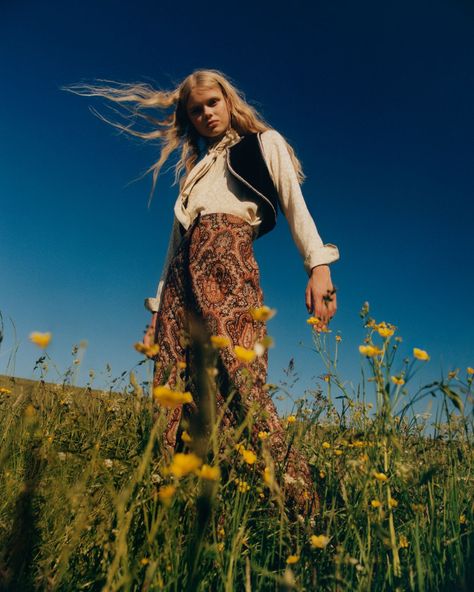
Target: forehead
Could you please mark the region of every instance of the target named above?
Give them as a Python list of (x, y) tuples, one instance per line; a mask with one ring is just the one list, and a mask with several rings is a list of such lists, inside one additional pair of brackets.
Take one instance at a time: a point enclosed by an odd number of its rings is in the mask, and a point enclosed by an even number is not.
[(216, 86), (206, 87), (201, 86), (199, 87), (194, 87), (191, 91), (188, 97), (187, 105), (190, 106), (197, 104), (203, 103), (215, 96), (222, 97), (222, 92), (219, 86), (215, 85)]

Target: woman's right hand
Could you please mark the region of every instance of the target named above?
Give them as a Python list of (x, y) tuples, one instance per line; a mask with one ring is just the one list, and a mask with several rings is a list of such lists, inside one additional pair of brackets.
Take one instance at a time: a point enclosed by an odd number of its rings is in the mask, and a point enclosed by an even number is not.
[(158, 313), (156, 312), (152, 314), (151, 323), (147, 327), (143, 340), (144, 346), (152, 346), (155, 342), (155, 337), (156, 325)]

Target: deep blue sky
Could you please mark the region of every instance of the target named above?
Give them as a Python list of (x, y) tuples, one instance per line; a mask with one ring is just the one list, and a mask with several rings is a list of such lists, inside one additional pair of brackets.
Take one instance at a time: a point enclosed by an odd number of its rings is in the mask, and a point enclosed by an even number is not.
[[(79, 381), (84, 383), (91, 368), (100, 374), (109, 361), (114, 377), (140, 360), (131, 345), (140, 337), (149, 317), (141, 302), (154, 293), (165, 254), (176, 192), (170, 172), (160, 179), (152, 207), (146, 209), (151, 177), (132, 183), (157, 157), (157, 148), (124, 138), (91, 114), (88, 105), (109, 116), (105, 103), (60, 91), (61, 85), (100, 78), (122, 81), (145, 81), (170, 89), (196, 68), (217, 68), (228, 74), (262, 115), (292, 143), (308, 176), (302, 190), (324, 241), (337, 244), (342, 258), (332, 266), (333, 280), (338, 289), (338, 312), (331, 326), (342, 335), (340, 366), (342, 378), (357, 384), (362, 363), (357, 348), (364, 335), (358, 312), (366, 299), (376, 319), (396, 323), (403, 338), (401, 354), (410, 353), (413, 346), (428, 350), (433, 359), (414, 380), (418, 385), (458, 367), (474, 366), (472, 295), (474, 148), (474, 9), (468, 0), (373, 2), (291, 2), (187, 3), (84, 1), (75, 3), (18, 1), (2, 2), (0, 9), (0, 201), (0, 308), (6, 323), (6, 336), (0, 354), (0, 373), (4, 371), (17, 334), (16, 375), (30, 377), (38, 351), (27, 339), (31, 330), (53, 331), (50, 353), (61, 372), (69, 365), (71, 346), (86, 338), (88, 344)], [(268, 329), (277, 343), (270, 356), (269, 381), (278, 382), (293, 355), (303, 391), (325, 368), (312, 350), (304, 298), (307, 275), (283, 217), (274, 231), (254, 244), (267, 304), (279, 310)]]

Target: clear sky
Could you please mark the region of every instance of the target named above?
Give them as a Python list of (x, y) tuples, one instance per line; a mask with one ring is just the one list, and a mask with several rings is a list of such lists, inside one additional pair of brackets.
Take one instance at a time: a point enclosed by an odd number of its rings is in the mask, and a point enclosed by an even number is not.
[[(140, 81), (171, 89), (196, 68), (217, 68), (230, 76), (246, 97), (294, 147), (308, 177), (302, 191), (324, 241), (338, 244), (341, 259), (332, 265), (332, 277), (338, 291), (338, 312), (330, 327), (341, 334), (340, 369), (342, 379), (358, 384), (362, 362), (357, 349), (365, 334), (358, 313), (364, 301), (369, 301), (374, 318), (396, 324), (403, 339), (400, 360), (416, 346), (427, 350), (432, 359), (414, 379), (416, 386), (458, 367), (474, 366), (472, 297), (473, 292), (474, 80), (474, 7), (469, 0), (400, 0), (396, 2), (309, 1), (220, 3), (87, 0), (75, 3), (17, 0), (0, 6), (0, 308), (5, 324), (5, 338), (0, 350), (0, 371), (31, 378), (38, 351), (27, 339), (32, 330), (53, 332), (49, 353), (62, 373), (69, 366), (73, 344), (88, 342), (78, 381), (85, 384), (90, 368), (97, 372), (97, 386), (105, 385), (104, 366), (110, 362), (113, 377), (131, 368), (141, 359), (131, 345), (140, 339), (149, 317), (142, 300), (155, 292), (165, 254), (177, 191), (170, 171), (160, 178), (151, 209), (146, 209), (151, 177), (132, 183), (157, 157), (157, 148), (122, 136), (91, 113), (88, 106), (112, 117), (105, 103), (60, 91), (62, 85), (101, 78), (123, 82)], [(254, 243), (266, 302), (279, 312), (267, 325), (276, 347), (270, 351), (269, 382), (279, 382), (292, 356), (299, 376), (295, 394), (316, 385), (325, 368), (313, 350), (304, 299), (307, 277), (283, 216), (274, 231)], [(16, 347), (15, 368), (7, 363)]]

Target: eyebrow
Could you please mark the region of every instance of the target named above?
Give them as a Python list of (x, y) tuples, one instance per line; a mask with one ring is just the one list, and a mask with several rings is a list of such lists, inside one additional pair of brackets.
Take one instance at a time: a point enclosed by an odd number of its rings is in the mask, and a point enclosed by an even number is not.
[[(215, 95), (210, 97), (204, 101), (202, 102), (204, 103), (208, 101), (216, 99), (220, 99), (221, 98), (217, 95)], [(187, 108), (192, 109), (201, 105), (201, 103), (193, 103), (187, 106), (189, 107)]]

